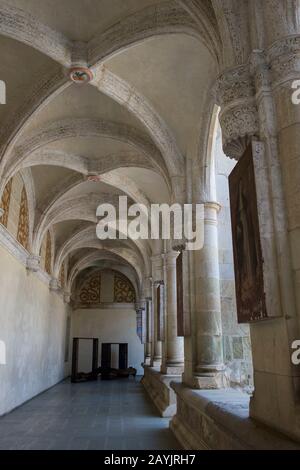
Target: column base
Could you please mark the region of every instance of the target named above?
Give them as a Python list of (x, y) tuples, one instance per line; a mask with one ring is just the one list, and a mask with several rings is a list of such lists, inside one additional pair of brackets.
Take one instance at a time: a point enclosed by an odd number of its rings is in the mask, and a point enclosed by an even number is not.
[(181, 376), (174, 376), (161, 374), (158, 369), (152, 368), (154, 367), (144, 366), (144, 375), (141, 381), (147, 393), (156, 407), (161, 417), (172, 417), (176, 412), (176, 396), (174, 391), (170, 386), (170, 382), (175, 380), (179, 382), (181, 380)]
[(150, 366), (151, 362), (151, 357), (146, 357), (144, 362), (141, 364), (143, 368), (144, 365), (146, 365)]
[(193, 390), (179, 383), (172, 382), (170, 385), (176, 394), (177, 404), (177, 411), (170, 424), (170, 428), (183, 448), (187, 450), (295, 450), (300, 449), (300, 445), (278, 433), (271, 429), (261, 425), (249, 417), (249, 396), (241, 392), (232, 389), (218, 390)]
[(187, 381), (187, 385), (193, 389), (204, 390), (220, 389), (224, 388), (228, 388), (229, 385), (228, 380), (225, 374), (225, 371), (219, 371), (221, 372), (209, 373), (204, 373), (200, 375), (195, 375)]
[(164, 364), (163, 364), (162, 363), (160, 372), (165, 375), (180, 376), (181, 376), (184, 371), (184, 365), (182, 364), (174, 365)]
[(162, 358), (160, 357), (154, 357), (151, 361), (150, 363), (151, 367), (158, 368), (162, 367), (161, 366)]

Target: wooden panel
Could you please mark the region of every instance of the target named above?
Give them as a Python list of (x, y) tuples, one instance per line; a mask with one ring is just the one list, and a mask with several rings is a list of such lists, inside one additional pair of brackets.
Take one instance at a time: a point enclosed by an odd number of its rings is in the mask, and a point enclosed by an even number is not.
[(111, 366), (111, 344), (109, 343), (102, 343), (101, 360), (101, 367), (106, 368), (110, 368)]
[(73, 340), (72, 359), (72, 369), (71, 380), (72, 382), (76, 381), (76, 377), (78, 372), (78, 360), (79, 344), (79, 340), (78, 338), (74, 338)]
[(127, 369), (128, 367), (128, 344), (124, 344), (126, 343), (122, 344), (119, 344), (119, 369)]
[(252, 146), (249, 146), (229, 177), (231, 212), (234, 261), (238, 323), (248, 323), (266, 319), (267, 315), (264, 289), (263, 266), (263, 261), (260, 238), (255, 178), (252, 150)]
[(99, 342), (98, 338), (94, 338), (93, 341), (93, 348), (92, 365), (92, 371), (95, 371), (98, 367), (98, 349)]

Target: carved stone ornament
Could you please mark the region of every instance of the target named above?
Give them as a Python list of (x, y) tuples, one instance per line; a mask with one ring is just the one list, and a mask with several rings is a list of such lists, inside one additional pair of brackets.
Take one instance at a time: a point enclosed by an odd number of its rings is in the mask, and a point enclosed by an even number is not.
[(93, 74), (91, 70), (87, 67), (72, 67), (69, 71), (69, 76), (71, 80), (72, 81), (77, 84), (86, 84), (90, 82), (93, 78)]
[(220, 123), (222, 130), (224, 152), (228, 157), (238, 159), (244, 152), (252, 137), (258, 134), (258, 120), (257, 109), (255, 101), (255, 89), (254, 82), (250, 73), (249, 66), (247, 65), (228, 70), (221, 75), (218, 80), (216, 86), (216, 101), (221, 108), (220, 117)]
[(35, 272), (39, 271), (40, 267), (40, 256), (32, 255), (31, 256), (27, 258), (27, 269), (33, 272)]
[(295, 79), (299, 79), (300, 71), (300, 36), (292, 36), (278, 41), (268, 50), (267, 57), (270, 68), (272, 81), (273, 86), (277, 86)]

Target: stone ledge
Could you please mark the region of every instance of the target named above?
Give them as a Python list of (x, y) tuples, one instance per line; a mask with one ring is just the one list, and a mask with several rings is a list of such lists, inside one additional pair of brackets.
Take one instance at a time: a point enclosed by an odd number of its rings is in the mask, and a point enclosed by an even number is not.
[(171, 429), (183, 447), (189, 450), (300, 450), (300, 443), (297, 443), (258, 423), (249, 417), (249, 396), (233, 389), (213, 390), (194, 390), (173, 381), (170, 387), (175, 391), (177, 398), (177, 412), (170, 424)]
[(173, 382), (175, 380), (181, 380), (181, 376), (175, 376), (165, 375), (160, 372), (159, 368), (151, 367), (144, 364), (144, 375), (141, 381), (147, 393), (150, 397), (162, 417), (172, 417), (176, 412), (176, 396), (174, 391), (170, 386), (170, 382)]

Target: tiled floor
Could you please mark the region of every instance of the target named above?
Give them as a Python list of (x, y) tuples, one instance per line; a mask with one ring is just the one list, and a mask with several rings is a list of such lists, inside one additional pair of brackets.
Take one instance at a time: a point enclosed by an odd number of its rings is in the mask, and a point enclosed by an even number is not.
[(112, 381), (104, 381), (76, 384), (72, 384), (68, 381), (63, 382), (28, 402), (4, 417), (0, 418), (0, 449), (65, 449), (69, 450), (78, 449), (132, 450), (144, 449), (151, 450), (176, 450), (180, 448), (177, 442), (168, 428), (168, 419), (158, 417), (157, 413), (138, 380), (130, 379)]

